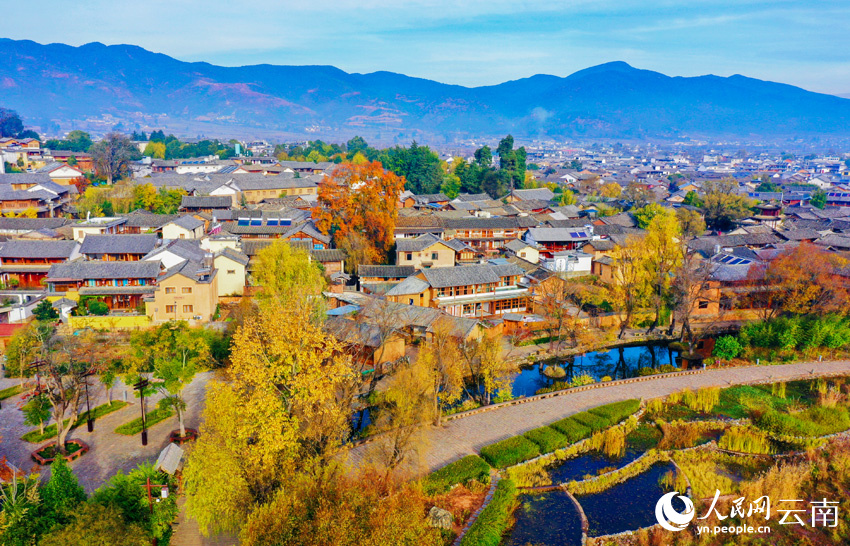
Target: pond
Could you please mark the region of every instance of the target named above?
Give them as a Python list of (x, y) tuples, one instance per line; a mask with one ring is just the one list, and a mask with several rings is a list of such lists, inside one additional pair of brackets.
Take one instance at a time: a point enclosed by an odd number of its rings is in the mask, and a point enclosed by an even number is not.
[[(589, 525), (588, 535), (592, 537), (617, 533), (649, 526), (657, 523), (654, 511), (658, 499), (667, 492), (660, 482), (663, 476), (670, 471), (675, 471), (675, 466), (671, 463), (657, 463), (641, 474), (602, 492), (577, 497), (588, 519)], [(684, 511), (684, 504), (677, 505), (678, 499), (674, 499), (674, 507), (680, 511)]]
[(515, 524), (501, 543), (505, 546), (524, 546), (531, 544), (542, 546), (579, 546), (581, 542), (581, 522), (579, 514), (565, 492), (561, 490), (554, 490), (549, 492), (532, 495), (523, 495), (519, 497), (520, 505), (514, 513)]
[[(588, 352), (584, 354), (567, 357), (554, 365), (564, 368), (566, 375), (561, 381), (568, 381), (575, 376), (586, 374), (592, 377), (597, 381), (606, 376), (616, 379), (624, 379), (637, 376), (638, 370), (643, 367), (656, 367), (676, 364), (677, 351), (671, 350), (665, 344), (645, 344), (613, 348), (608, 350)], [(539, 362), (532, 365), (523, 367), (515, 377), (512, 384), (512, 393), (514, 397), (533, 396), (538, 390), (553, 385), (553, 380), (548, 378), (542, 373), (548, 364)]]
[(603, 469), (607, 472), (626, 465), (643, 455), (644, 451), (628, 447), (623, 456), (617, 459), (612, 459), (597, 451), (592, 451), (564, 461), (547, 469), (553, 484), (559, 484), (575, 480), (584, 480), (586, 475), (597, 476)]

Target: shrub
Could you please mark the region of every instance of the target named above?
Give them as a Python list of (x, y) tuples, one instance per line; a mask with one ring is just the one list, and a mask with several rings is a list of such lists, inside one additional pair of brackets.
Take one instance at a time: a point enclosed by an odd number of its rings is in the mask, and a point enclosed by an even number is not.
[(603, 451), (605, 455), (611, 458), (618, 458), (624, 454), (626, 439), (623, 427), (610, 427), (603, 434)]
[(490, 465), (477, 455), (469, 455), (442, 468), (428, 475), (423, 481), (423, 492), (427, 495), (443, 494), (457, 484), (466, 484), (472, 481), (477, 481), (481, 483), (489, 483)]
[(708, 387), (700, 389), (695, 393), (687, 389), (683, 394), (683, 400), (688, 407), (694, 411), (704, 413), (708, 413), (720, 402), (720, 393), (721, 389), (718, 387)]
[(733, 427), (726, 431), (718, 443), (720, 448), (738, 452), (758, 454), (771, 454), (771, 449), (770, 442), (766, 434), (760, 431), (747, 427), (740, 426), (738, 427)]
[(738, 339), (732, 336), (726, 335), (727, 336), (722, 336), (716, 340), (713, 352), (713, 356), (726, 360), (731, 360), (739, 355), (743, 348)]
[(483, 447), (480, 454), (489, 464), (495, 468), (504, 468), (532, 458), (540, 454), (539, 446), (523, 436), (517, 436)]
[(630, 399), (628, 400), (612, 403), (588, 410), (591, 413), (603, 417), (608, 420), (609, 425), (613, 425), (618, 423), (627, 417), (637, 412), (640, 407), (640, 399)]
[(484, 508), (475, 522), (461, 540), (461, 546), (499, 546), (502, 536), (509, 524), (511, 515), (516, 506), (517, 489), (513, 481), (507, 478), (500, 481), (489, 504)]
[(553, 428), (546, 426), (526, 432), (524, 436), (539, 446), (541, 453), (549, 453), (572, 443), (570, 439)]
[(19, 384), (15, 386), (9, 387), (5, 389), (0, 390), (0, 400), (5, 400), (3, 399), (9, 398), (18, 394), (23, 390)]
[(590, 428), (578, 422), (571, 417), (570, 417), (554, 422), (549, 426), (563, 434), (572, 444), (590, 436), (591, 432)]
[(579, 423), (589, 428), (593, 432), (597, 432), (606, 428), (611, 424), (608, 419), (588, 412), (580, 412), (580, 413), (573, 415), (572, 418)]

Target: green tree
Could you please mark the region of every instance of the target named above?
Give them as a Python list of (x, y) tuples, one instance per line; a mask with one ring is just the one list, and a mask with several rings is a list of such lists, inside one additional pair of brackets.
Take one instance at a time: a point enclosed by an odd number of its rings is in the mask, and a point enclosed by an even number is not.
[(55, 525), (65, 525), (70, 521), (72, 513), (78, 508), (80, 504), (86, 502), (86, 494), (63, 457), (57, 457), (51, 465), (51, 475), (49, 480), (41, 489), (42, 504), (47, 513), (47, 517)]
[(502, 172), (510, 189), (516, 188), (520, 189), (524, 187), (527, 154), (523, 147), (513, 150), (514, 140), (511, 135), (508, 135), (501, 140), (497, 149), (497, 153), (500, 161), (500, 175)]
[(44, 426), (50, 420), (51, 414), (51, 406), (47, 397), (42, 394), (38, 394), (31, 397), (22, 408), (24, 416), (24, 423), (30, 426), (38, 426), (40, 434), (44, 434)]
[(689, 206), (700, 207), (702, 206), (702, 202), (696, 192), (691, 190), (686, 193), (682, 204)]
[(19, 133), (23, 131), (23, 123), (19, 115), (13, 110), (0, 107), (0, 137), (16, 137)]
[(712, 354), (715, 356), (724, 360), (730, 360), (738, 356), (743, 349), (737, 338), (733, 336), (725, 335), (727, 336), (722, 336), (717, 339)]
[(827, 201), (827, 196), (826, 192), (820, 189), (813, 191), (810, 198), (810, 204), (814, 207), (820, 209), (824, 209), (826, 205)]
[(73, 544), (80, 545), (115, 546), (147, 546), (151, 543), (147, 537), (143, 528), (138, 525), (126, 523), (117, 509), (94, 503), (83, 503), (71, 514), (69, 523), (43, 536), (39, 542), (39, 546), (65, 546)]
[(126, 136), (115, 133), (110, 133), (100, 141), (91, 146), (91, 154), (97, 168), (97, 172), (106, 178), (110, 185), (115, 180), (128, 174), (130, 161), (141, 159), (141, 154), (138, 149)]
[(0, 543), (4, 546), (30, 546), (36, 543), (39, 536), (44, 530), (44, 524), (42, 517), (41, 499), (39, 492), (39, 478), (38, 474), (23, 476), (13, 472), (8, 478), (8, 483), (0, 482)]
[(54, 309), (49, 301), (45, 299), (40, 302), (33, 310), (33, 315), (37, 320), (42, 321), (56, 320), (59, 316), (59, 312), (55, 309)]
[(426, 146), (419, 146), (414, 140), (408, 148), (398, 146), (385, 150), (379, 159), (384, 168), (405, 179), (405, 189), (417, 194), (431, 194), (439, 192), (443, 179), (443, 171), (438, 155)]
[(737, 191), (737, 181), (732, 178), (727, 178), (717, 181), (710, 181), (705, 184), (703, 200), (703, 208), (707, 225), (714, 229), (725, 230), (731, 228), (735, 221), (745, 218), (752, 214), (753, 201)]
[(348, 152), (349, 159), (353, 158), (354, 155), (359, 152), (363, 152), (365, 154), (369, 148), (368, 144), (364, 138), (360, 136), (355, 136), (349, 140), (346, 144), (346, 148)]
[(650, 203), (635, 210), (632, 213), (639, 228), (646, 229), (656, 216), (672, 215), (673, 211), (656, 203)]

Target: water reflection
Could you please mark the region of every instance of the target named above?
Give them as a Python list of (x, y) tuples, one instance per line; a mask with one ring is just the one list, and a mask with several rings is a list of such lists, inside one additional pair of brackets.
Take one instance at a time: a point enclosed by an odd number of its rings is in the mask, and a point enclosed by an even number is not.
[(565, 493), (559, 489), (542, 494), (522, 496), (519, 499), (521, 504), (514, 514), (515, 524), (503, 541), (503, 546), (523, 546), (530, 544), (537, 546), (577, 546), (581, 544), (581, 523), (579, 514)]
[[(577, 376), (586, 374), (598, 381), (606, 376), (612, 379), (624, 379), (637, 376), (638, 369), (645, 367), (656, 368), (665, 365), (674, 365), (677, 353), (664, 345), (652, 344), (615, 348), (605, 351), (593, 352), (567, 357), (549, 366), (558, 366), (564, 369), (565, 377), (558, 381), (568, 381)], [(547, 364), (539, 362), (532, 365), (524, 367), (515, 378), (512, 387), (512, 396), (532, 396), (540, 389), (550, 386), (555, 382), (542, 374)]]

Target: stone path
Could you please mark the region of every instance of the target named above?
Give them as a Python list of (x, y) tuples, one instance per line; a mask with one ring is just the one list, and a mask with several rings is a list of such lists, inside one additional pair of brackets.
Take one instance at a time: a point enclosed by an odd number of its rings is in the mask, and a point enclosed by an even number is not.
[[(154, 462), (159, 453), (167, 444), (168, 433), (178, 427), (177, 416), (172, 417), (149, 428), (147, 446), (141, 446), (141, 434), (130, 437), (117, 434), (113, 431), (120, 425), (141, 416), (138, 400), (129, 389), (127, 399), (130, 405), (96, 420), (94, 432), (89, 433), (84, 425), (68, 433), (68, 439), (79, 439), (87, 443), (91, 449), (89, 453), (70, 464), (83, 487), (90, 494), (119, 470), (128, 471), (143, 462)], [(23, 423), (24, 415), (19, 409), (20, 395), (2, 401), (0, 412), (0, 455), (5, 455), (10, 463), (27, 471), (34, 465), (29, 455), (38, 445), (19, 440), (21, 436), (34, 428)], [(197, 375), (191, 384), (185, 386), (184, 393), (188, 406), (184, 421), (187, 427), (197, 428), (203, 404), (206, 386), (213, 372), (205, 372)], [(89, 389), (92, 408), (107, 401), (105, 390), (101, 385)], [(113, 400), (124, 400), (123, 393), (127, 388), (119, 382), (113, 389)], [(151, 411), (161, 396), (157, 395), (151, 399), (146, 398), (147, 411)], [(1, 379), (0, 388), (17, 384), (17, 379)]]
[[(663, 396), (688, 388), (693, 390), (714, 386), (725, 387), (753, 382), (773, 382), (836, 374), (850, 374), (850, 360), (830, 362), (810, 362), (769, 366), (755, 366), (709, 370), (699, 374), (674, 377), (659, 376), (642, 382), (614, 385), (574, 393), (567, 395), (541, 399), (517, 405), (508, 405), (448, 422), (439, 428), (430, 428), (425, 431), (425, 450), (420, 455), (419, 470), (425, 472), (432, 471), (470, 454), (477, 453), (484, 446), (519, 434), (594, 407), (631, 398), (646, 399)], [(375, 444), (362, 444), (349, 450), (349, 462), (354, 465), (367, 464)]]

